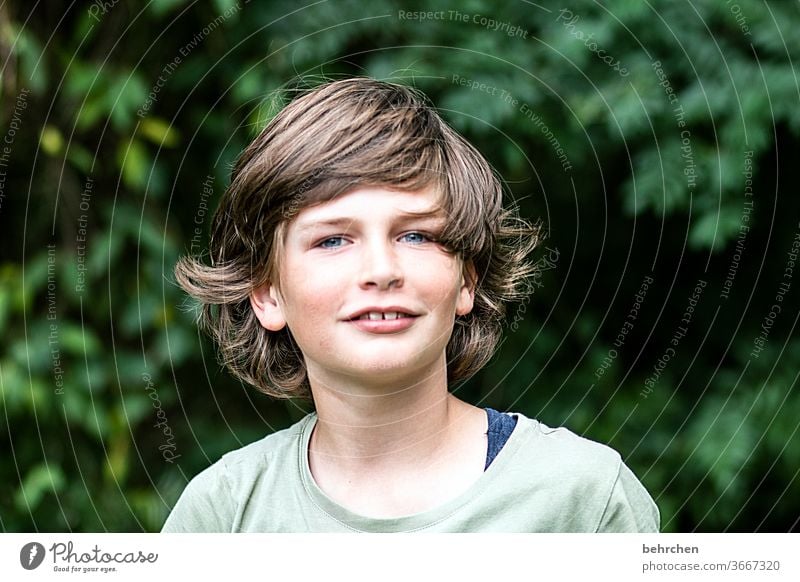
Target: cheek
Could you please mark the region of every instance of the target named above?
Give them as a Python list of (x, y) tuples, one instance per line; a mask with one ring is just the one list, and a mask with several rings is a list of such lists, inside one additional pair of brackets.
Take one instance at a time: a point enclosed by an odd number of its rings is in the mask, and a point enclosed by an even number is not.
[(336, 285), (332, 278), (323, 273), (312, 277), (308, 276), (308, 268), (289, 270), (286, 278), (288, 285), (290, 299), (283, 305), (290, 328), (294, 326), (297, 332), (304, 335), (315, 333), (314, 328), (314, 322), (327, 321), (336, 316)]
[[(329, 299), (323, 293), (315, 294), (311, 288), (305, 288), (300, 294), (296, 294), (290, 304), (285, 307), (287, 324), (302, 351), (310, 354), (329, 353), (334, 349), (335, 343), (330, 331), (330, 323), (335, 315)], [(328, 325), (322, 325), (321, 322), (328, 322)]]
[(459, 294), (461, 283), (459, 268), (448, 263), (443, 263), (438, 265), (430, 271), (428, 276), (418, 282), (419, 288), (423, 290), (427, 298), (431, 308), (440, 309), (455, 309), (455, 304)]

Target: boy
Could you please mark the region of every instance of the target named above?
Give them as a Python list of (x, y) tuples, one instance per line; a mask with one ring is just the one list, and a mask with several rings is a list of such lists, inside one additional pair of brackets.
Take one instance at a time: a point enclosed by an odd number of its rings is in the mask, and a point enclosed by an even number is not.
[(362, 77), (327, 83), (294, 100), (275, 117), (238, 160), (212, 226), (210, 267), (186, 256), (176, 267), (177, 281), (203, 305), (201, 322), (220, 345), (221, 359), (235, 375), (275, 398), (308, 398), (315, 410), (291, 427), (228, 454), (191, 480), (161, 531), (268, 532), (431, 532), (658, 531), (659, 513), (652, 499), (613, 449), (525, 417), (472, 406), (449, 393), (448, 385), (468, 379), (491, 358), (500, 338), (506, 303), (526, 297), (535, 269), (528, 257), (539, 241), (539, 230), (502, 206), (502, 187), (482, 155), (444, 123), (416, 90)]

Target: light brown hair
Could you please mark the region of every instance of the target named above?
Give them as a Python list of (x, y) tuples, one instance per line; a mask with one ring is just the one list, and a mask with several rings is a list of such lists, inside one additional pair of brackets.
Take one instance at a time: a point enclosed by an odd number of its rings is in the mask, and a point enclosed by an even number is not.
[(229, 185), (214, 215), (209, 246), (211, 267), (192, 256), (181, 257), (175, 268), (177, 281), (186, 292), (200, 302), (199, 324), (216, 339), (222, 362), (234, 375), (272, 397), (312, 399), (302, 354), (287, 326), (278, 332), (267, 331), (258, 321), (248, 299), (251, 291), (269, 281), (280, 289), (279, 273), (286, 226), (304, 207), (324, 202), (360, 187), (371, 186), (411, 192), (434, 186), (448, 220), (438, 242), (465, 262), (471, 259), (477, 271), (474, 305), (470, 314), (457, 317), (446, 351), (448, 384), (467, 380), (490, 360), (499, 344), (507, 302), (524, 300), (532, 291), (532, 281), (538, 269), (529, 256), (541, 240), (541, 228), (520, 218), (515, 208), (502, 208), (502, 185), (480, 153), (442, 120), (423, 94), (414, 88), (367, 78), (350, 78), (329, 82), (303, 93), (280, 111), (237, 159)]

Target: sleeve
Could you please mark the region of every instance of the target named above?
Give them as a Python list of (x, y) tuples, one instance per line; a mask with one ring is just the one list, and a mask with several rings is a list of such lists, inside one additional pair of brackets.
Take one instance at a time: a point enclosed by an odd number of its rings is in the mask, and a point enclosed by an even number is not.
[(170, 513), (160, 533), (223, 533), (232, 531), (235, 513), (235, 507), (223, 462), (219, 461), (200, 473), (190, 481)]
[(625, 532), (656, 533), (660, 532), (660, 515), (657, 505), (642, 484), (625, 464), (620, 461), (619, 471), (596, 532)]

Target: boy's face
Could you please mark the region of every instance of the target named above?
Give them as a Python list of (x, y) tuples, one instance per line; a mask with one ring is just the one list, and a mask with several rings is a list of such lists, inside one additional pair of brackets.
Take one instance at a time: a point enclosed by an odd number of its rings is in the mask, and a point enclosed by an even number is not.
[[(331, 201), (303, 209), (288, 226), (284, 254), (280, 266), (281, 290), (266, 284), (251, 295), (251, 303), (263, 327), (275, 332), (287, 325), (303, 353), (310, 378), (345, 381), (348, 377), (373, 378), (380, 382), (413, 377), (444, 361), (444, 352), (453, 330), (455, 316), (469, 313), (473, 306), (474, 267), (468, 262), (469, 278), (462, 273), (462, 260), (433, 242), (448, 218), (443, 213), (423, 218), (404, 216), (403, 212), (433, 210), (438, 199), (433, 188), (411, 193), (370, 187), (356, 190)], [(354, 315), (370, 307), (400, 307), (414, 316), (395, 321), (352, 321)], [(333, 219), (341, 219), (339, 224), (324, 224)]]

